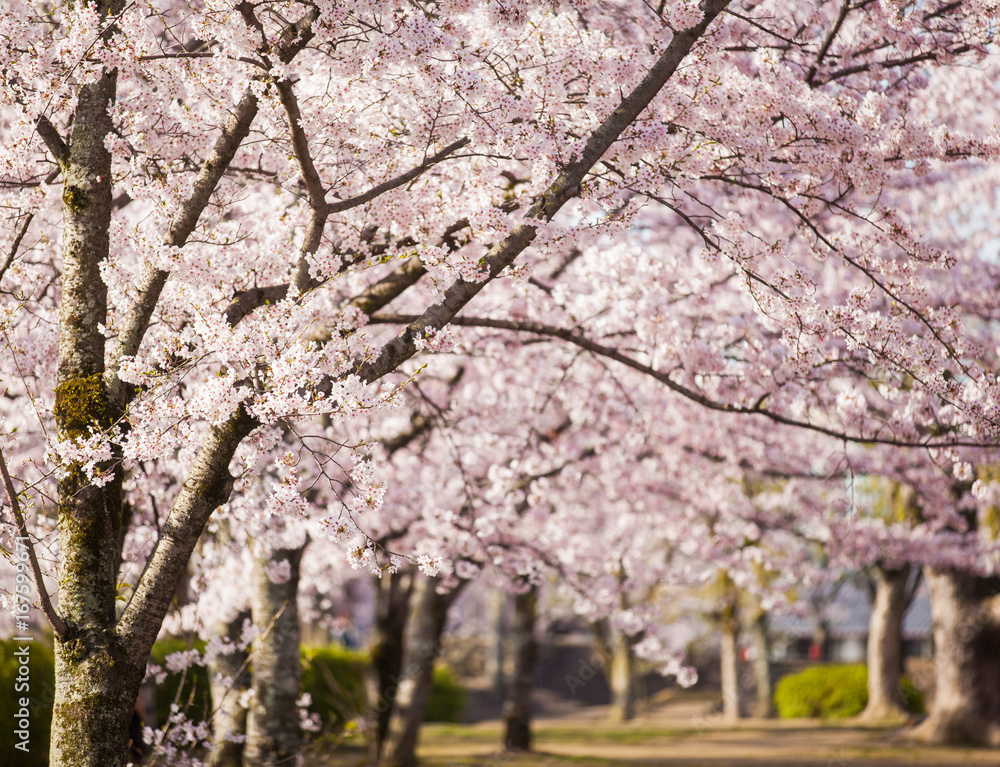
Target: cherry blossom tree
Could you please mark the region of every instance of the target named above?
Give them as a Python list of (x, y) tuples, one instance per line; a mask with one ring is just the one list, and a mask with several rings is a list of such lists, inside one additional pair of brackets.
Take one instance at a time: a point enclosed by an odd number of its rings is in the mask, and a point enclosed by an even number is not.
[[(445, 351), (465, 325), (548, 339), (632, 369), (677, 397), (711, 410), (853, 441), (941, 450), (995, 443), (999, 425), (995, 347), (989, 341), (997, 270), (975, 247), (980, 231), (955, 251), (938, 247), (948, 236), (927, 223), (926, 179), (959, 199), (944, 215), (975, 214), (965, 194), (994, 192), (997, 138), (988, 104), (996, 104), (993, 2), (907, 4), (676, 2), (435, 2), (134, 2), (102, 0), (48, 8), (13, 1), (0, 23), (3, 229), (2, 294), (5, 454), (12, 462), (10, 534), (47, 531), (34, 571), (41, 602), (56, 634), (57, 686), (52, 735), (52, 764), (124, 765), (127, 727), (150, 649), (210, 516), (272, 471), (268, 510), (294, 518), (333, 500), (306, 487), (356, 435), (345, 432), (352, 417), (396, 406), (421, 367), (416, 355)], [(352, 471), (351, 514), (375, 512), (382, 493), (363, 458)], [(129, 528), (146, 530), (139, 575), (128, 588), (119, 573)], [(311, 449), (309, 468), (281, 459), (290, 429)], [(359, 563), (380, 570), (393, 565), (365, 542), (352, 550)], [(56, 605), (46, 597), (42, 570), (59, 564)]]

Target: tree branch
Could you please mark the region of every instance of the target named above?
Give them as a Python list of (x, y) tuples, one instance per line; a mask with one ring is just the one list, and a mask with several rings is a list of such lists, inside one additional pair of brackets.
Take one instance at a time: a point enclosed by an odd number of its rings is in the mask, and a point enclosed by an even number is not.
[[(169, 247), (182, 247), (194, 229), (211, 196), (249, 131), (258, 109), (258, 101), (252, 90), (248, 86), (199, 171), (191, 194), (169, 226), (163, 243)], [(117, 375), (123, 357), (136, 355), (169, 275), (167, 271), (147, 265), (135, 302), (122, 322), (105, 379), (109, 391), (113, 397), (121, 397), (121, 387)], [(311, 25), (319, 13), (313, 7), (296, 23), (287, 28), (278, 47), (279, 59), (289, 62), (312, 38)]]
[(52, 154), (60, 167), (61, 169), (69, 159), (69, 147), (48, 118), (41, 116), (36, 120), (36, 129), (49, 150)]
[[(563, 340), (599, 356), (611, 359), (657, 380), (676, 393), (708, 409), (727, 413), (762, 416), (780, 424), (806, 429), (838, 439), (861, 444), (885, 444), (899, 447), (934, 448), (963, 446), (970, 447), (993, 447), (995, 443), (988, 444), (958, 440), (933, 442), (923, 442), (874, 436), (854, 435), (816, 424), (787, 417), (766, 409), (761, 401), (751, 406), (744, 406), (715, 401), (697, 391), (675, 381), (670, 375), (628, 356), (617, 349), (599, 344), (572, 330), (535, 322), (461, 316), (453, 318), (449, 323), (454, 326), (479, 327), (514, 331)], [(370, 317), (369, 321), (374, 324), (411, 324), (421, 319), (415, 315), (383, 314)]]
[[(313, 185), (317, 193), (322, 193), (322, 186), (317, 174), (314, 180), (305, 182), (310, 199), (311, 213), (302, 252), (315, 252), (322, 234), (322, 226), (316, 227), (320, 221), (325, 225), (326, 217), (334, 213), (342, 212), (369, 202), (386, 192), (404, 185), (467, 144), (469, 140), (463, 138), (449, 145), (417, 166), (352, 198), (329, 204), (321, 194), (316, 194), (308, 188)], [(367, 314), (376, 311), (415, 283), (427, 272), (419, 258), (411, 257), (389, 275), (373, 285), (350, 302)], [(290, 283), (254, 288), (237, 294), (225, 313), (229, 325), (234, 325), (264, 303), (285, 299)], [(298, 286), (300, 292), (316, 287), (317, 283), (308, 277), (307, 261), (300, 259), (292, 282)], [(307, 174), (306, 165), (315, 171), (303, 134), (301, 138), (303, 149), (303, 175)], [(444, 240), (469, 224), (463, 219), (445, 230)], [(296, 104), (289, 116), (298, 115)], [(319, 205), (314, 204), (315, 199), (321, 200)], [(383, 303), (377, 303), (385, 296)], [(313, 250), (305, 250), (312, 245)]]
[(28, 213), (20, 229), (15, 237), (9, 253), (3, 264), (0, 267), (0, 283), (13, 262), (19, 247), (34, 217), (34, 213)]
[(466, 146), (469, 142), (469, 138), (462, 138), (450, 144), (415, 167), (394, 178), (373, 187), (368, 191), (349, 199), (329, 204), (329, 210), (331, 214), (345, 211), (361, 205), (375, 199), (386, 192), (404, 185), (415, 179), (428, 169), (439, 163), (453, 153)]
[(43, 576), (36, 555), (33, 544), (28, 533), (26, 523), (21, 511), (17, 494), (12, 482), (2, 451), (0, 449), (0, 472), (18, 532), (19, 537), (26, 541), (31, 569), (42, 611), (57, 636), (62, 637), (67, 634), (68, 628), (65, 622), (54, 609), (44, 585)]
[[(703, 4), (705, 16), (698, 25), (677, 33), (642, 81), (601, 124), (590, 136), (579, 158), (565, 167), (556, 179), (528, 210), (525, 217), (528, 222), (551, 220), (566, 202), (576, 196), (585, 177), (617, 139), (649, 105), (711, 23), (728, 4), (729, 0), (706, 0)], [(398, 335), (382, 347), (375, 359), (359, 364), (356, 372), (362, 380), (372, 382), (391, 372), (416, 352), (416, 339), (423, 338), (428, 328), (440, 329), (447, 325), (465, 305), (519, 256), (535, 239), (538, 227), (533, 223), (520, 223), (482, 259), (488, 276), (482, 281), (474, 282), (459, 279), (450, 286), (440, 302), (430, 307)]]
[(200, 447), (187, 478), (166, 520), (161, 524), (160, 535), (132, 594), (117, 624), (116, 631), (136, 654), (144, 655), (152, 645), (192, 553), (212, 513), (230, 498), (234, 479), (229, 471), (229, 465), (239, 445), (260, 424), (241, 406), (236, 414), (224, 424), (213, 426)]
[(318, 286), (319, 282), (310, 276), (308, 256), (317, 253), (330, 211), (325, 199), (326, 192), (315, 166), (302, 125), (301, 112), (290, 81), (286, 79), (276, 82), (280, 100), (285, 110), (294, 153), (300, 167), (310, 206), (310, 215), (299, 257), (294, 270), (291, 282), (301, 294)]
[(819, 51), (816, 60), (809, 70), (806, 77), (805, 82), (812, 87), (819, 67), (822, 63), (833, 42), (839, 33), (842, 25), (851, 9), (851, 0), (843, 0), (838, 17), (830, 30)]

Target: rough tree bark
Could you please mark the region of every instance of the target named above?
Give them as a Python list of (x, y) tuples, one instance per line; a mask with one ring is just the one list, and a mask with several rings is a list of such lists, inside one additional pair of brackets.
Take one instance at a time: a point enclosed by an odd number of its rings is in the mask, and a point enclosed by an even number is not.
[[(61, 556), (59, 610), (67, 630), (55, 640), (56, 682), (50, 749), (51, 764), (114, 767), (125, 764), (128, 742), (128, 729), (144, 670), (145, 658), (130, 654), (120, 635), (114, 632), (117, 565), (123, 512), (120, 474), (101, 488), (94, 485), (76, 464), (58, 480), (58, 518)], [(100, 263), (107, 258), (112, 207), (111, 159), (103, 141), (113, 128), (107, 111), (115, 97), (117, 74), (105, 72), (96, 82), (80, 87), (72, 136), (59, 159), (63, 180), (62, 289), (55, 412), (59, 440), (71, 441), (108, 428), (120, 418), (103, 385), (105, 339), (98, 326), (107, 318), (107, 291), (100, 274)], [(103, 472), (114, 472), (113, 460), (97, 468)], [(97, 10), (106, 14), (114, 9), (102, 2)]]
[[(254, 641), (252, 663), (253, 697), (247, 720), (246, 761), (256, 767), (293, 764), (301, 751), (302, 741), (297, 704), (301, 674), (300, 649), (300, 631), (297, 604), (300, 562), (305, 547), (255, 552), (252, 601), (253, 622), (263, 633)], [(290, 574), (287, 580), (277, 583), (270, 578), (265, 567), (287, 562)]]
[(514, 647), (514, 666), (504, 707), (505, 731), (504, 744), (509, 751), (530, 751), (532, 746), (531, 727), (532, 705), (531, 697), (538, 654), (538, 646), (535, 634), (538, 592), (538, 586), (532, 586), (527, 591), (514, 596), (514, 615), (511, 630)]
[(246, 734), (247, 711), (240, 703), (239, 698), (250, 686), (251, 680), (247, 665), (248, 652), (238, 647), (244, 624), (250, 617), (250, 610), (240, 612), (229, 622), (219, 621), (214, 628), (214, 636), (228, 639), (233, 645), (231, 652), (219, 653), (209, 665), (210, 687), (213, 712), (212, 716), (213, 748), (209, 756), (209, 767), (243, 767), (244, 742), (238, 742), (233, 738), (243, 739)]
[(926, 567), (924, 571), (931, 595), (935, 652), (936, 691), (931, 714), (914, 732), (915, 739), (936, 743), (974, 743), (1000, 746), (1000, 578), (987, 579), (959, 571)]
[(899, 718), (907, 715), (900, 687), (902, 664), (902, 623), (906, 607), (906, 590), (911, 568), (907, 565), (898, 569), (889, 569), (879, 566), (873, 567), (873, 574), (876, 584), (875, 597), (870, 617), (867, 655), (868, 677), (868, 703), (860, 718), (872, 720)]
[(369, 742), (369, 758), (372, 763), (377, 763), (380, 757), (394, 707), (403, 664), (405, 630), (410, 611), (410, 604), (416, 580), (412, 571), (401, 571), (386, 575), (376, 581), (376, 607), (373, 639), (370, 646), (371, 666), (367, 681), (369, 702), (374, 716), (373, 730)]
[(425, 717), (433, 680), (434, 664), (441, 652), (440, 642), (449, 609), (467, 582), (463, 580), (453, 589), (445, 593), (438, 593), (437, 589), (441, 581), (440, 577), (419, 579), (415, 589), (412, 614), (407, 627), (402, 669), (394, 706), (380, 764), (384, 767), (416, 767), (415, 752), (420, 728)]

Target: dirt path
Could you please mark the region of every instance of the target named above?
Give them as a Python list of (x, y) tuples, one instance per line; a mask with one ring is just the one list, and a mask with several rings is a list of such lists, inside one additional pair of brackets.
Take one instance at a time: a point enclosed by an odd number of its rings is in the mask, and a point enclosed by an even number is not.
[(609, 765), (674, 765), (688, 767), (720, 767), (724, 765), (772, 765), (776, 767), (869, 767), (910, 764), (946, 767), (1000, 764), (1000, 755), (995, 750), (933, 747), (900, 743), (884, 730), (854, 726), (828, 726), (809, 724), (794, 726), (776, 726), (772, 723), (752, 724), (735, 729), (715, 725), (687, 731), (623, 727), (614, 729), (573, 726), (571, 722), (561, 722), (558, 727), (539, 727), (536, 740), (537, 757), (513, 759), (504, 754), (500, 746), (500, 726), (478, 725), (456, 733), (455, 727), (427, 726), (419, 754), (434, 765), (496, 764), (523, 765), (564, 764), (562, 759), (545, 760), (545, 756), (587, 758), (582, 764)]
[(710, 714), (706, 700), (687, 695), (664, 701), (627, 725), (609, 725), (602, 721), (605, 712), (599, 708), (586, 710), (581, 716), (540, 719), (535, 726), (537, 755), (514, 758), (504, 753), (500, 745), (502, 729), (499, 722), (486, 722), (474, 725), (426, 725), (419, 754), (432, 767), (476, 765), (518, 767), (572, 764), (608, 767), (612, 765), (663, 765), (667, 767), (721, 767), (728, 765), (783, 767), (887, 767), (891, 765), (925, 765), (937, 767), (964, 767), (978, 765), (1000, 765), (1000, 754), (995, 750), (967, 748), (943, 748), (909, 743), (900, 737), (900, 728), (870, 726), (852, 722), (823, 722), (815, 720), (741, 720), (735, 727)]

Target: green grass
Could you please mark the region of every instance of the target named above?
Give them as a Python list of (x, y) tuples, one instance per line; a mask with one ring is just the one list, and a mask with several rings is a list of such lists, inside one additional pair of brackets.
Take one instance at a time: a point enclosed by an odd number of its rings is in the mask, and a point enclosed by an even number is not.
[[(597, 722), (583, 730), (578, 726), (534, 726), (533, 731), (534, 738), (541, 748), (545, 742), (574, 742), (585, 736), (588, 742), (598, 743), (643, 744), (658, 740), (692, 736), (704, 732), (703, 727), (673, 728), (626, 725), (622, 726)], [(502, 728), (495, 726), (486, 727), (448, 724), (429, 724), (424, 726), (422, 736), (426, 740), (489, 744), (499, 742), (503, 734)], [(725, 729), (732, 731), (752, 729), (748, 726), (737, 725)]]

